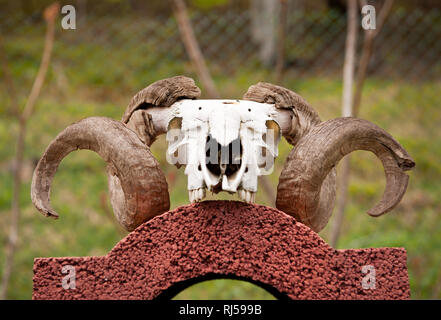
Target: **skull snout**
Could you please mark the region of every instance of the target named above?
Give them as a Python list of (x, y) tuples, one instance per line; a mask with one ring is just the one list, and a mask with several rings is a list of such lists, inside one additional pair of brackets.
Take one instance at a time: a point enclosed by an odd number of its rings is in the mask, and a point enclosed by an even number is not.
[[(223, 180), (233, 176), (238, 173), (242, 165), (242, 157), (243, 149), (239, 136), (227, 145), (221, 145), (212, 135), (208, 135), (205, 147), (206, 152), (205, 163), (207, 168), (211, 173), (219, 178), (219, 184), (221, 184)], [(212, 190), (216, 193), (223, 189), (220, 185), (216, 188)]]

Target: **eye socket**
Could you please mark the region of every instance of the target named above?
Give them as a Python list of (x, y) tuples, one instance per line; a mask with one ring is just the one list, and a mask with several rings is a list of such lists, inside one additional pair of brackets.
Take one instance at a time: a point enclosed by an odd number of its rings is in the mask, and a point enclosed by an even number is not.
[(197, 108), (200, 110), (203, 108), (201, 107)]
[(248, 111), (251, 112), (251, 109), (249, 107)]

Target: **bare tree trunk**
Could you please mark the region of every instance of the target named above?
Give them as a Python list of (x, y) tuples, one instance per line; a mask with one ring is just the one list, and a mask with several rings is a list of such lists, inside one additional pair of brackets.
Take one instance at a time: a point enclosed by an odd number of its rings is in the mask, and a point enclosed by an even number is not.
[[(369, 62), (373, 52), (373, 47), (375, 38), (381, 30), (384, 24), (386, 19), (389, 14), (393, 4), (393, 0), (386, 0), (382, 7), (377, 19), (376, 30), (366, 30), (364, 36), (363, 48), (357, 72), (355, 84), (355, 90), (353, 102), (353, 110), (352, 115), (356, 117), (359, 113), (361, 102), (362, 92)], [(341, 178), (339, 181), (339, 195), (337, 205), (337, 210), (331, 234), (331, 246), (336, 247), (337, 245), (343, 220), (344, 212), (347, 202), (350, 173), (350, 154), (343, 159), (341, 170)], [(366, 0), (361, 0), (360, 5), (362, 6), (367, 4)]]
[(276, 84), (281, 84), (283, 80), (283, 76), (285, 59), (285, 45), (287, 17), (287, 0), (280, 0), (278, 32), (278, 53), (276, 65)]
[[(191, 26), (188, 16), (185, 4), (183, 0), (174, 0), (174, 13), (176, 17), (181, 34), (181, 36), (187, 51), (199, 77), (205, 89), (207, 89), (209, 98), (215, 99), (220, 97), (217, 89), (206, 66), (205, 60)], [(265, 194), (270, 201), (274, 202), (275, 197), (271, 182), (265, 176), (261, 176), (261, 180)]]
[(200, 79), (210, 98), (219, 98), (219, 94), (211, 77), (206, 65), (205, 60), (202, 54), (198, 43), (195, 37), (188, 15), (185, 3), (183, 0), (174, 0), (174, 12), (178, 25), (184, 45), (189, 56), (195, 68), (199, 78)]
[(279, 0), (251, 0), (250, 6), (251, 20), (251, 32), (252, 38), (259, 46), (259, 58), (264, 65), (269, 67), (274, 65), (276, 52), (276, 38), (277, 16)]
[(8, 94), (9, 92), (10, 102), (10, 107), (5, 110), (7, 114), (18, 118), (20, 114), (18, 98), (17, 92), (15, 87), (10, 69), (8, 64), (3, 45), (2, 39), (0, 36), (0, 60), (3, 73), (3, 77)]
[[(382, 7), (377, 19), (376, 30), (366, 30), (364, 35), (364, 39), (362, 53), (359, 64), (357, 72), (355, 88), (354, 99), (353, 115), (358, 116), (360, 108), (361, 103), (362, 91), (367, 72), (367, 68), (371, 58), (373, 51), (374, 40), (382, 28), (386, 19), (389, 14), (393, 4), (394, 0), (386, 0)], [(366, 4), (365, 0), (360, 2), (362, 6)]]
[[(356, 0), (348, 0), (348, 14), (347, 12), (348, 25), (345, 49), (345, 56), (343, 72), (343, 90), (342, 117), (348, 117), (352, 116), (353, 108), (353, 79), (355, 64), (355, 59), (356, 49), (358, 20), (357, 9), (357, 4)], [(338, 190), (339, 195), (337, 198), (337, 211), (335, 215), (333, 227), (331, 231), (331, 245), (335, 247), (339, 236), (341, 224), (346, 204), (346, 199), (347, 195), (349, 170), (350, 159), (347, 155), (343, 160), (340, 184)]]
[[(0, 287), (0, 299), (6, 299), (9, 282), (11, 275), (18, 238), (18, 230), (20, 215), (20, 195), (22, 180), (21, 174), (22, 172), (24, 147), (27, 127), (27, 122), (33, 112), (35, 104), (37, 100), (46, 76), (50, 61), (53, 45), (55, 30), (55, 20), (60, 9), (58, 3), (54, 3), (45, 9), (44, 16), (47, 26), (44, 49), (41, 63), (36, 77), (22, 114), (17, 103), (13, 107), (16, 111), (19, 123), (19, 131), (16, 144), (16, 153), (14, 161), (14, 172), (13, 193), (11, 205), (11, 223), (6, 253), (4, 270)], [(16, 96), (11, 99), (17, 101)]]
[(348, 117), (352, 116), (353, 98), (353, 80), (354, 76), (357, 35), (358, 24), (357, 5), (356, 0), (348, 0), (348, 27), (346, 39), (345, 53), (345, 57), (343, 71), (343, 75), (342, 114), (343, 117)]

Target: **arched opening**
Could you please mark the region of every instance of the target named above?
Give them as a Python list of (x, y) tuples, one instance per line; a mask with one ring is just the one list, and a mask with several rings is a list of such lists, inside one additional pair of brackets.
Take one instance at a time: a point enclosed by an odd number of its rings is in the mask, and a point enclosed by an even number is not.
[(161, 293), (156, 299), (161, 300), (165, 300), (174, 299), (179, 300), (183, 299), (188, 300), (197, 300), (199, 299), (216, 300), (272, 300), (276, 299), (281, 300), (289, 300), (286, 294), (280, 292), (270, 285), (243, 277), (232, 275), (225, 275), (212, 273), (202, 276), (182, 281), (174, 284), (166, 290)]

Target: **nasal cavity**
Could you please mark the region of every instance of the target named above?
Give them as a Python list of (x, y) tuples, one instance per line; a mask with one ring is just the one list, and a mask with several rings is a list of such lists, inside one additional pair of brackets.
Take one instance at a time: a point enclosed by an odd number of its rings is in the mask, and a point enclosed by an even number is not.
[(209, 135), (207, 138), (205, 147), (206, 155), (206, 165), (208, 170), (213, 174), (217, 176), (223, 175), (230, 176), (237, 172), (240, 168), (242, 163), (242, 154), (243, 148), (239, 137), (231, 142), (228, 146), (222, 146), (218, 143), (216, 139)]

